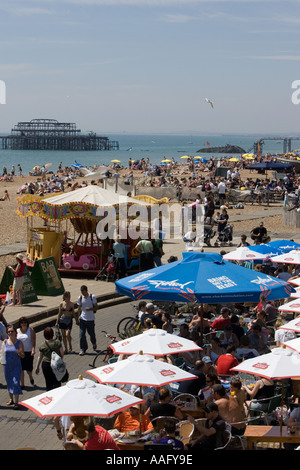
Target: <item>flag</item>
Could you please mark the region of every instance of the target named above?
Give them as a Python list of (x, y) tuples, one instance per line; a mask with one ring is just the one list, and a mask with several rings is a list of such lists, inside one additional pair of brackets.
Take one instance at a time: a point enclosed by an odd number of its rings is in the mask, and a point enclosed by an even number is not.
[(210, 146), (210, 144), (207, 140), (206, 145), (206, 146)]

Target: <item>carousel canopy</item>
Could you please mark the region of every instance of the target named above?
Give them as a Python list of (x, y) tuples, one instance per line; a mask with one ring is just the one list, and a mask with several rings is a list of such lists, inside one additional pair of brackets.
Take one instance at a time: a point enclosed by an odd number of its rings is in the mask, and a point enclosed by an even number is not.
[(60, 220), (83, 217), (93, 219), (98, 218), (97, 209), (101, 207), (107, 207), (118, 206), (122, 204), (127, 205), (139, 204), (137, 205), (147, 206), (152, 205), (148, 202), (144, 202), (131, 197), (121, 195), (112, 191), (106, 190), (95, 185), (89, 185), (76, 190), (63, 193), (58, 193), (54, 195), (41, 197), (33, 195), (25, 195), (18, 198), (19, 206), (16, 213), (22, 217), (26, 217), (35, 215), (41, 217), (52, 220)]

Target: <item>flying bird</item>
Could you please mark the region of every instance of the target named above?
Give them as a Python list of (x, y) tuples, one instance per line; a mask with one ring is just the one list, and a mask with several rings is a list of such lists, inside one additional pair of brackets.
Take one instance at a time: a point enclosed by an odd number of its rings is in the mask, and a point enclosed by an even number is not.
[(213, 109), (213, 103), (210, 99), (206, 98), (205, 97), (205, 101), (210, 104)]

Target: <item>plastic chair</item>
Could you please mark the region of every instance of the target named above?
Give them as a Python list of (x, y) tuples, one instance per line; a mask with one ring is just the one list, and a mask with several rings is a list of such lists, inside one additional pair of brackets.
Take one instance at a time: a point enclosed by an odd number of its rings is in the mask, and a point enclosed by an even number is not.
[(191, 394), (187, 393), (181, 393), (175, 397), (174, 402), (176, 403), (180, 402), (189, 403), (193, 406), (197, 406), (198, 403), (197, 398), (197, 397)]
[(180, 369), (187, 370), (186, 364), (184, 358), (178, 357), (179, 358), (175, 358), (174, 363), (174, 365), (180, 368)]
[(114, 363), (118, 361), (118, 357), (111, 357), (108, 361), (109, 365), (110, 364)]
[(251, 417), (255, 416), (261, 418), (263, 418), (266, 423), (266, 417), (279, 406), (281, 405), (281, 395), (275, 395), (275, 396), (268, 398), (264, 398), (259, 400), (255, 400), (255, 399), (251, 402), (248, 408), (248, 416), (252, 416)]
[(194, 432), (195, 428), (194, 424), (186, 420), (185, 421), (181, 421), (178, 425), (179, 434), (179, 438), (182, 442), (185, 445), (189, 443)]
[(178, 424), (179, 422), (178, 418), (177, 418), (173, 416), (159, 416), (157, 417), (152, 419), (151, 421), (155, 430), (155, 432), (159, 432), (160, 430), (164, 428), (165, 422), (167, 420), (171, 420), (175, 422), (175, 424)]
[(232, 437), (231, 431), (231, 427), (229, 423), (226, 423), (226, 428), (224, 432), (224, 443), (223, 445), (216, 448), (213, 450), (223, 450), (227, 449), (231, 441)]

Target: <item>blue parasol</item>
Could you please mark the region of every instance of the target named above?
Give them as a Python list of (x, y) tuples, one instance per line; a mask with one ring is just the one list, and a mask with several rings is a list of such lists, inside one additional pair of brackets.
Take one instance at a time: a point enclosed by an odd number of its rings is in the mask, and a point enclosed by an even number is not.
[(270, 256), (274, 256), (279, 255), (284, 253), (284, 251), (279, 247), (271, 246), (270, 242), (269, 244), (253, 245), (249, 246), (248, 248), (251, 250), (261, 254), (266, 254)]
[[(300, 248), (300, 244), (291, 240), (275, 240), (277, 241), (269, 242), (268, 245), (273, 249), (280, 249), (282, 253), (287, 253), (288, 252), (292, 250), (298, 249)], [(282, 254), (281, 253), (277, 253), (280, 254)]]
[(248, 269), (224, 260), (221, 255), (214, 253), (184, 252), (182, 260), (171, 263), (115, 281), (117, 292), (137, 300), (145, 299), (184, 302), (215, 303), (223, 303), (258, 302), (262, 293), (270, 300), (279, 299), (289, 297), (294, 290), (289, 283), (268, 275)]

